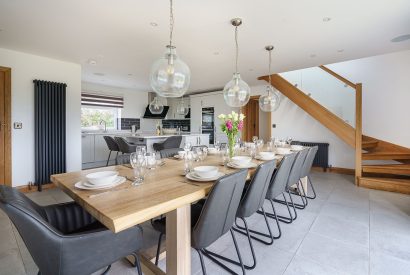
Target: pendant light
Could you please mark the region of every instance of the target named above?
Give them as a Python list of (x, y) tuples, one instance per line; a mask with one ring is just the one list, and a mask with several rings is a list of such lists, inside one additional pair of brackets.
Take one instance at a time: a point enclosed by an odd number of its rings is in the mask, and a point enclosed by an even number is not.
[(224, 88), (223, 92), (225, 101), (229, 107), (240, 107), (245, 106), (248, 102), (250, 98), (250, 88), (247, 83), (242, 80), (238, 71), (238, 54), (239, 50), (238, 41), (238, 28), (242, 23), (242, 19), (238, 18), (231, 19), (231, 23), (235, 28), (235, 44), (236, 48), (235, 65), (235, 71), (232, 80), (227, 83)]
[(188, 105), (187, 107), (185, 104), (184, 99), (182, 96), (181, 99), (177, 105), (176, 110), (177, 114), (182, 115), (187, 115), (189, 111)]
[(150, 83), (152, 88), (159, 96), (166, 97), (181, 97), (188, 89), (190, 81), (190, 69), (182, 60), (178, 58), (175, 48), (172, 43), (174, 22), (173, 9), (173, 1), (170, 0), (170, 32), (169, 43), (166, 47), (165, 55), (153, 63), (150, 74)]
[(163, 104), (159, 101), (158, 97), (154, 97), (153, 101), (149, 104), (149, 109), (152, 114), (161, 114), (163, 112), (164, 108)]
[(269, 112), (276, 111), (278, 108), (280, 104), (280, 100), (279, 93), (275, 90), (271, 84), (271, 51), (275, 48), (271, 45), (269, 45), (264, 48), (268, 51), (269, 55), (269, 83), (266, 87), (266, 90), (267, 94), (259, 97), (259, 105), (261, 110), (265, 112)]

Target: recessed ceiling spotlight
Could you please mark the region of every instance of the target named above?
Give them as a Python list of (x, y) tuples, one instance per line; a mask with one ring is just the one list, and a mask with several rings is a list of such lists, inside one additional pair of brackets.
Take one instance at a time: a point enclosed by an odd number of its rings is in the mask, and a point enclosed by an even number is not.
[(150, 24), (152, 27), (156, 27), (159, 25), (155, 22), (150, 22)]
[(212, 53), (215, 55), (219, 55), (221, 53), (217, 52)]
[(249, 71), (253, 71), (252, 67), (251, 69), (250, 67)]
[(344, 49), (340, 49), (338, 50), (336, 51), (340, 53), (344, 52)]
[(105, 76), (105, 74), (100, 72), (96, 72), (92, 74), (95, 74), (93, 75), (100, 76)]
[(97, 61), (94, 59), (90, 59), (86, 62), (90, 65), (97, 65)]
[(132, 76), (134, 74), (128, 73), (128, 76)]
[(310, 56), (311, 58), (315, 58), (316, 56), (316, 54), (311, 54)]
[(327, 22), (331, 21), (331, 18), (329, 17), (325, 17), (321, 20), (323, 20), (323, 22)]
[(401, 35), (396, 37), (392, 39), (391, 38), (391, 42), (395, 42), (394, 43), (398, 42), (402, 42), (408, 40), (410, 40), (410, 34), (404, 34), (406, 35)]

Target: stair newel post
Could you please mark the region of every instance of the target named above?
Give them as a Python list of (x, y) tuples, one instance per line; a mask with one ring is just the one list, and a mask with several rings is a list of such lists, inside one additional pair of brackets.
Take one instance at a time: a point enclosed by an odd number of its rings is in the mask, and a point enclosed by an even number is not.
[(359, 185), (359, 182), (362, 175), (362, 84), (358, 82), (355, 86), (355, 181), (356, 185)]

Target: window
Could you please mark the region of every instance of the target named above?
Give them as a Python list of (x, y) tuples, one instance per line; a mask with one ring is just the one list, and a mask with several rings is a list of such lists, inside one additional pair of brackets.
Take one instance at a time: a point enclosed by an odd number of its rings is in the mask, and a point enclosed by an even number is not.
[(121, 116), (121, 110), (123, 107), (123, 97), (117, 96), (111, 96), (99, 94), (94, 94), (86, 92), (82, 92), (81, 102), (82, 106), (81, 111), (81, 126), (83, 130), (97, 130), (102, 129), (106, 126), (107, 129), (117, 129), (117, 123)]

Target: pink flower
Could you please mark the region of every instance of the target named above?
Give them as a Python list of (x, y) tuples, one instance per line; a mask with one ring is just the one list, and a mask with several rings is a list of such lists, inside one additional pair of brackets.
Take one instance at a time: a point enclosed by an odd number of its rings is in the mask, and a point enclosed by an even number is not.
[(227, 120), (226, 123), (226, 127), (227, 127), (229, 131), (231, 131), (233, 127), (232, 121), (231, 120)]
[(238, 129), (240, 132), (243, 128), (244, 124), (243, 125), (243, 120), (240, 120), (238, 124)]

